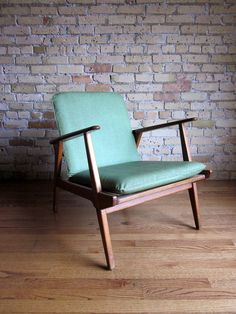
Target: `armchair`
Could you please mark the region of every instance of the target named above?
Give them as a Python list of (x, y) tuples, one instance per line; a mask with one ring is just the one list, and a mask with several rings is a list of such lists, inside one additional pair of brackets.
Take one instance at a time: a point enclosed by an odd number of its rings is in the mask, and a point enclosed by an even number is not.
[[(98, 93), (66, 92), (55, 95), (53, 100), (57, 124), (61, 135), (50, 142), (54, 145), (55, 157), (55, 162), (53, 186), (53, 209), (56, 213), (56, 197), (57, 187), (70, 191), (91, 201), (96, 209), (97, 216), (104, 248), (108, 269), (112, 270), (115, 266), (108, 221), (108, 214), (151, 200), (180, 191), (188, 190), (192, 208), (196, 229), (200, 229), (198, 196), (196, 182), (206, 179), (210, 176), (211, 170), (205, 170), (205, 165), (201, 163), (192, 161), (184, 127), (184, 123), (194, 121), (195, 118), (186, 119), (134, 130), (131, 130), (127, 113), (122, 97), (115, 93)], [(183, 161), (176, 162), (160, 161), (142, 161), (138, 154), (137, 149), (143, 133), (161, 128), (169, 127), (175, 125), (179, 126), (181, 143), (183, 154)], [(63, 154), (66, 160), (68, 171), (68, 180), (61, 178), (61, 167)]]

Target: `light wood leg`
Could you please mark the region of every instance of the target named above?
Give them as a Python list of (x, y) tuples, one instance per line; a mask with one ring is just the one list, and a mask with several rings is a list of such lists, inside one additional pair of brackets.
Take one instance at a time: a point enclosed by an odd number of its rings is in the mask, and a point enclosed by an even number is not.
[(196, 183), (192, 183), (192, 188), (189, 189), (189, 195), (192, 208), (194, 218), (196, 229), (199, 230), (200, 228), (200, 214), (199, 203), (198, 196), (197, 187)]
[(111, 270), (115, 268), (115, 263), (113, 253), (111, 240), (110, 235), (109, 227), (107, 217), (107, 213), (103, 210), (101, 210), (97, 209), (97, 214), (100, 230), (104, 248), (108, 269)]

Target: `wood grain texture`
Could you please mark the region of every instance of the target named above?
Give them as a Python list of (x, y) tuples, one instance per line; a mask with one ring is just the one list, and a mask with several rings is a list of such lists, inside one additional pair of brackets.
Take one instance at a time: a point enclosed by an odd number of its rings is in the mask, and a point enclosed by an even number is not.
[(113, 313), (136, 313), (140, 314), (155, 313), (223, 313), (236, 313), (236, 182), (207, 181), (199, 184), (199, 196), (201, 203), (202, 230), (196, 231), (193, 227), (191, 210), (187, 191), (136, 206), (131, 210), (120, 211), (112, 214), (109, 218), (113, 247), (116, 256), (117, 268), (112, 272), (104, 271), (104, 254), (98, 226), (96, 211), (90, 202), (65, 191), (58, 191), (59, 214), (55, 215), (51, 212), (52, 192), (49, 184), (44, 182), (39, 183), (0, 184), (0, 313), (51, 313)]

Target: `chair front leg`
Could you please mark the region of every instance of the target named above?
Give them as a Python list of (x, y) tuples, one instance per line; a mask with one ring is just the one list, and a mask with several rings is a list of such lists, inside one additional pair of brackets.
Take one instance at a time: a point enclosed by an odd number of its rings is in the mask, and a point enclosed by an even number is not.
[(104, 211), (106, 210), (101, 210), (97, 209), (97, 214), (100, 230), (101, 235), (104, 249), (105, 254), (107, 263), (108, 269), (111, 270), (115, 268), (115, 263), (113, 253), (111, 240), (108, 222), (107, 215), (108, 214)]
[(196, 183), (192, 183), (192, 188), (191, 188), (188, 190), (191, 204), (194, 218), (196, 229), (199, 230), (200, 228), (200, 215), (199, 202), (198, 198), (197, 185)]

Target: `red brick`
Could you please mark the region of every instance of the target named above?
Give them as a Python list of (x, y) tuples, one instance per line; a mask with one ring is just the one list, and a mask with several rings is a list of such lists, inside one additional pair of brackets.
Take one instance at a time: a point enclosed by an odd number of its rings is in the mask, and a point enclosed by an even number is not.
[(54, 112), (52, 111), (47, 111), (43, 113), (43, 118), (46, 119), (54, 119)]
[(144, 115), (145, 116), (144, 112), (137, 111), (139, 112), (135, 112), (133, 113), (134, 119), (139, 120), (140, 119), (144, 119)]
[(161, 92), (158, 92), (154, 93), (154, 100), (161, 101), (174, 101), (179, 100), (180, 96), (178, 93), (169, 93)]
[(86, 75), (88, 76), (84, 75), (80, 75), (82, 76), (73, 76), (72, 79), (74, 83), (83, 84), (91, 83), (91, 81), (92, 81), (90, 76)]
[(163, 90), (166, 92), (177, 92), (190, 91), (191, 89), (191, 81), (187, 80), (179, 80), (178, 82), (174, 83), (170, 83), (164, 84)]
[(32, 146), (34, 145), (34, 141), (30, 139), (12, 138), (14, 139), (10, 139), (9, 141), (9, 145), (12, 146)]
[(29, 128), (42, 129), (55, 129), (56, 127), (55, 121), (53, 120), (39, 120), (35, 121), (29, 121)]
[(43, 25), (47, 25), (48, 26), (53, 24), (53, 19), (50, 17), (44, 16), (43, 19)]
[(90, 65), (89, 70), (89, 72), (98, 73), (111, 72), (112, 68), (112, 65), (110, 64), (97, 64), (99, 63)]
[(107, 84), (90, 84), (86, 85), (86, 91), (95, 92), (110, 92), (111, 90), (111, 86)]

